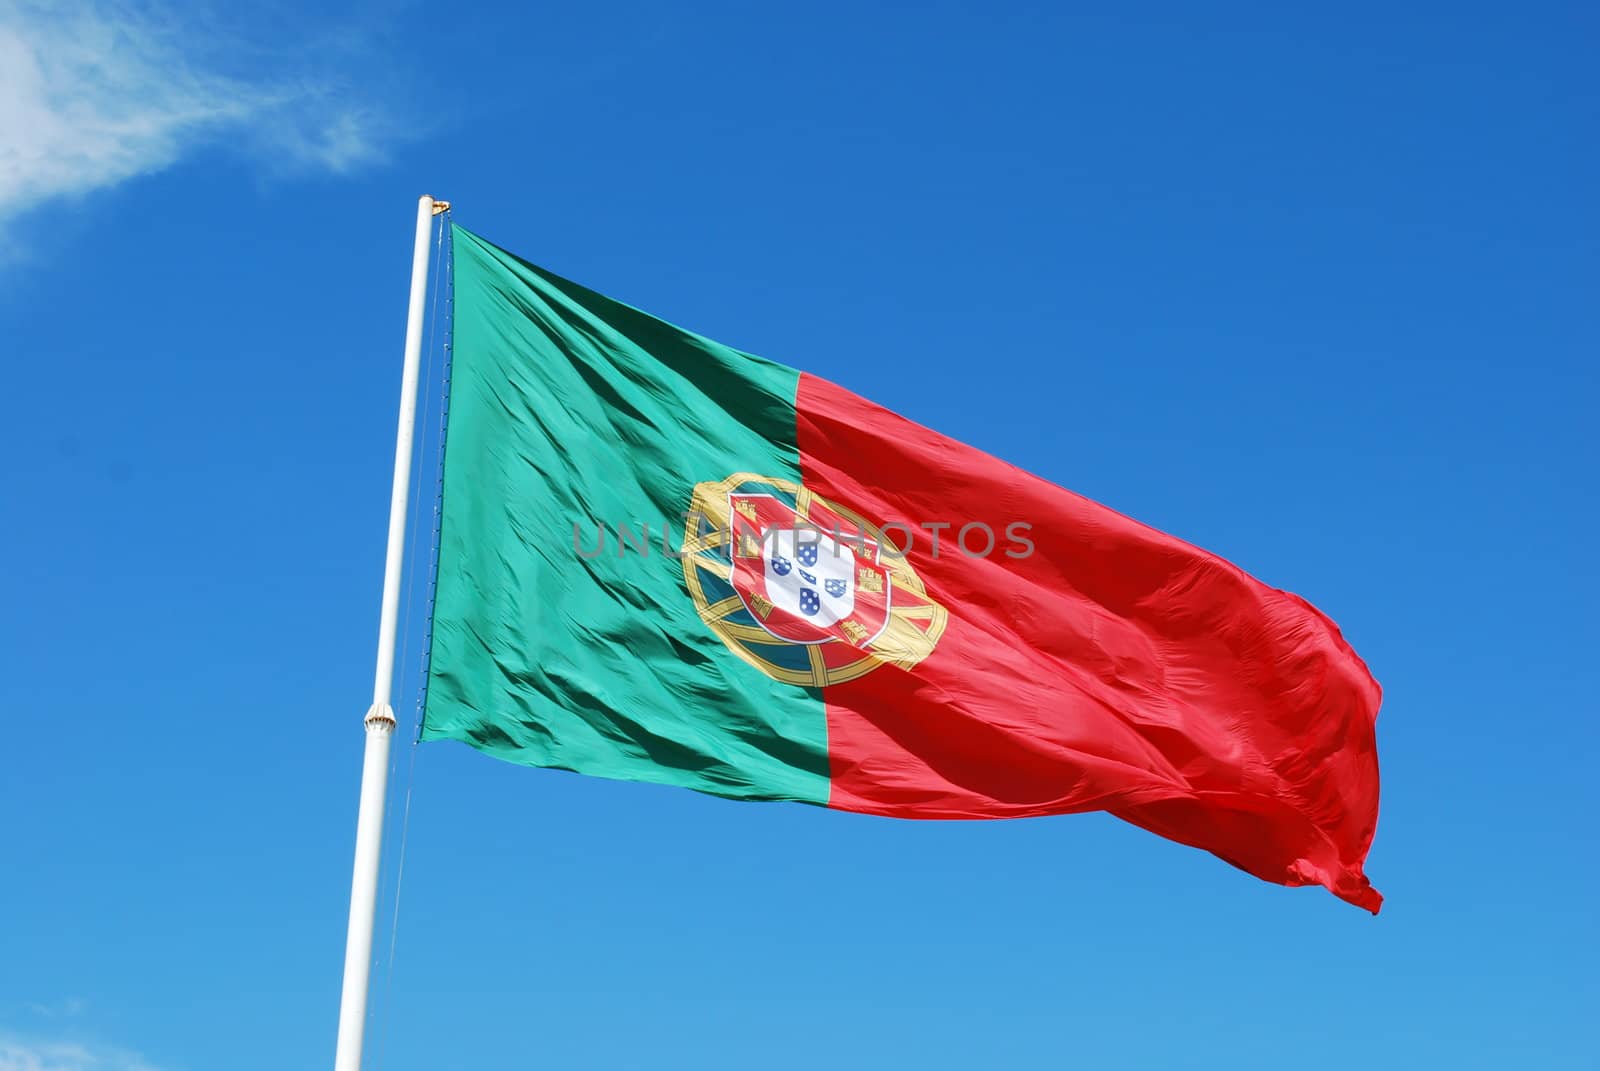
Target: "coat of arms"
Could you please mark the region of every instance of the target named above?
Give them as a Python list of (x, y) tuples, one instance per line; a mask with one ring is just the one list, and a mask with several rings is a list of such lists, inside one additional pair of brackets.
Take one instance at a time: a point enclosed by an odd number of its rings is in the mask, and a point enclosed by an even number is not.
[(704, 621), (736, 654), (779, 681), (814, 687), (850, 680), (886, 663), (909, 668), (929, 655), (948, 621), (947, 612), (928, 597), (920, 579), (878, 527), (848, 508), (826, 500), (793, 482), (742, 473), (696, 486), (682, 545), (685, 581)]

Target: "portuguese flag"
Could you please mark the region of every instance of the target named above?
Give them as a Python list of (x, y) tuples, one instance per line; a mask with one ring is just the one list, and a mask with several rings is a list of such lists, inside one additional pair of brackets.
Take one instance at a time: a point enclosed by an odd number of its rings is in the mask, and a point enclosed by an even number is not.
[(1361, 870), (1376, 826), (1379, 784), (1374, 728), (1381, 690), (1333, 623), (1302, 599), (1259, 582), (1228, 562), (883, 409), (831, 383), (717, 343), (567, 281), (453, 226), (453, 349), (435, 602), (422, 738), (459, 740), (506, 761), (609, 778), (676, 785), (735, 799), (797, 801), (868, 814), (925, 819), (1005, 818), (1103, 810), (1278, 884), (1319, 884), (1374, 913), (1382, 901)]

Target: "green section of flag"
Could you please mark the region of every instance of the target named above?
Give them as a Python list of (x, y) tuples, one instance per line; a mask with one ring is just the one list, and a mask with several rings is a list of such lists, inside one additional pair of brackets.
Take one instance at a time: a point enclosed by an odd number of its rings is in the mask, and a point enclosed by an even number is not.
[[(682, 330), (534, 267), (459, 227), (452, 227), (455, 287), (452, 372), (430, 667), (422, 739), (457, 739), (508, 761), (621, 779), (665, 783), (742, 799), (828, 800), (826, 718), (820, 693), (774, 681), (739, 659), (700, 621), (677, 559), (662, 552), (663, 523), (676, 550), (695, 485), (744, 471), (799, 482), (794, 411), (797, 372)], [(615, 534), (620, 523), (636, 535), (649, 524), (650, 550), (620, 553)], [(598, 525), (608, 529), (604, 552), (585, 559), (596, 547)]]

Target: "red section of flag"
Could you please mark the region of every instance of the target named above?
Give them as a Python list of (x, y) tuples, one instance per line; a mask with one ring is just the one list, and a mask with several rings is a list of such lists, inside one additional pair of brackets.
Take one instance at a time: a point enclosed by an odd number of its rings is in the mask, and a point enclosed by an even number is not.
[[(909, 818), (997, 818), (1104, 810), (1166, 837), (1201, 848), (1263, 879), (1287, 885), (1318, 884), (1375, 913), (1382, 900), (1361, 871), (1376, 825), (1379, 783), (1374, 731), (1381, 689), (1331, 621), (1299, 597), (1268, 587), (1219, 558), (885, 410), (824, 380), (802, 374), (797, 397), (798, 438), (805, 486), (882, 524), (948, 522), (935, 556), (928, 530), (918, 528), (908, 556), (932, 598), (949, 610), (949, 626), (931, 654), (909, 672), (888, 666), (826, 690), (833, 808)], [(989, 555), (968, 554), (956, 543), (960, 527), (985, 524), (997, 539)], [(1027, 524), (1032, 553), (1006, 534), (1013, 521)], [(982, 528), (972, 528), (966, 544), (976, 553), (986, 545)]]

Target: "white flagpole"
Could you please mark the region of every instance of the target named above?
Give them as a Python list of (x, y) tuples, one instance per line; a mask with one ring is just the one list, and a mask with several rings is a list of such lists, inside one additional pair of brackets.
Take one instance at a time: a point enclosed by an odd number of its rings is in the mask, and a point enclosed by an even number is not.
[(420, 360), (432, 217), (450, 206), (423, 195), (418, 204), (388, 535), (373, 701), (364, 718), (365, 744), (335, 1067), (335, 1071), (360, 1071), (366, 1012), (390, 747), (396, 724), (391, 697)]

